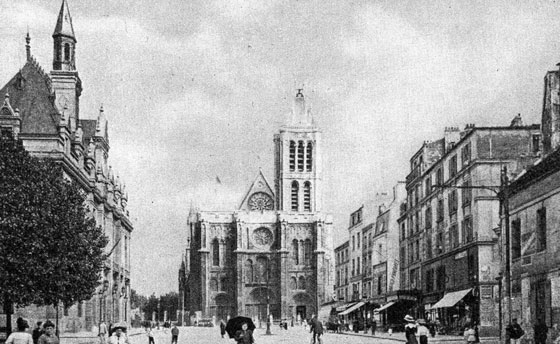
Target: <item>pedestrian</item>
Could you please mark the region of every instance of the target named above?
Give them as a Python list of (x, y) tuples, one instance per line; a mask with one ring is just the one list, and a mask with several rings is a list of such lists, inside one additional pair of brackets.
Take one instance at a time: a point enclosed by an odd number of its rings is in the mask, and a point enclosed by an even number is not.
[(224, 336), (226, 333), (226, 324), (222, 319), (220, 322), (220, 329), (221, 337), (224, 338)]
[(44, 333), (42, 326), (42, 322), (40, 321), (39, 320), (36, 324), (36, 328), (34, 329), (32, 333), (33, 343), (36, 344), (38, 343), (38, 340), (40, 336)]
[(426, 325), (426, 321), (423, 319), (418, 319), (417, 324), (418, 322), (417, 331), (417, 332), (419, 339), (420, 344), (428, 344), (429, 329)]
[(524, 331), (518, 323), (516, 318), (514, 318), (513, 320), (512, 318), (512, 323), (507, 326), (506, 329), (506, 338), (509, 338), (511, 344), (520, 344), (520, 339), (525, 333)]
[(16, 321), (17, 331), (10, 334), (6, 340), (5, 344), (33, 344), (33, 340), (32, 335), (26, 332), (27, 328), (29, 328), (27, 321), (20, 317)]
[(177, 344), (178, 340), (179, 332), (179, 330), (175, 324), (174, 324), (171, 330), (172, 338), (172, 344)]
[(98, 335), (100, 339), (100, 344), (106, 344), (107, 328), (107, 327), (104, 321), (101, 321), (99, 325), (99, 330)]
[(123, 332), (126, 331), (127, 326), (125, 323), (121, 322), (114, 325), (113, 329), (113, 333), (109, 339), (109, 344), (129, 344), (128, 336)]
[(538, 320), (534, 327), (534, 338), (535, 344), (545, 344), (547, 338), (548, 328), (544, 321), (540, 320)]
[(418, 342), (416, 338), (417, 326), (415, 319), (411, 316), (410, 315), (406, 315), (404, 319), (407, 323), (405, 326), (405, 335), (407, 344), (418, 344)]
[(255, 343), (252, 331), (248, 329), (248, 325), (247, 323), (243, 323), (240, 330), (236, 331), (235, 335), (234, 336), (235, 341), (239, 344), (251, 344)]
[(47, 320), (43, 326), (44, 330), (44, 333), (40, 336), (38, 340), (38, 344), (59, 344), (59, 339), (55, 334), (55, 326), (53, 322), (49, 320)]
[(322, 342), (321, 338), (319, 338), (323, 335), (324, 331), (321, 321), (318, 320), (316, 316), (315, 316), (311, 319), (310, 326), (310, 332), (313, 333), (312, 342), (314, 344), (318, 343), (321, 344)]
[(376, 333), (377, 324), (375, 319), (374, 319), (371, 324), (372, 334), (373, 335), (377, 334)]
[(464, 332), (464, 338), (467, 344), (472, 344), (476, 343), (476, 334), (473, 326), (467, 326), (467, 327)]
[(154, 333), (152, 328), (150, 325), (150, 328), (149, 328), (147, 333), (149, 341), (149, 344), (155, 344), (154, 337)]

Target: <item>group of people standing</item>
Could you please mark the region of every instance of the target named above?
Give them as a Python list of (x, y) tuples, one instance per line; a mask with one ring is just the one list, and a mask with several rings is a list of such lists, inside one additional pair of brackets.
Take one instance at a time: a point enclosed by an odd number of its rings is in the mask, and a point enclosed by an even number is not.
[(29, 325), (27, 321), (20, 317), (16, 321), (17, 331), (10, 334), (6, 340), (5, 344), (59, 344), (59, 338), (54, 334), (55, 326), (49, 319), (44, 324), (41, 322), (37, 322), (37, 327), (32, 334), (28, 333)]

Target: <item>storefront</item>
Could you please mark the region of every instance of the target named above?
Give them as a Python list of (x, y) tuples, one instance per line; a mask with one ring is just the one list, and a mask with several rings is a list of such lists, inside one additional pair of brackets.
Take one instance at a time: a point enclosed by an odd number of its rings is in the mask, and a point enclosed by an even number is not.
[(465, 327), (473, 321), (476, 321), (475, 316), (475, 304), (477, 299), (472, 292), (472, 288), (446, 293), (438, 302), (430, 306), (429, 312), (430, 318), (435, 319), (439, 327), (438, 331), (443, 334), (461, 334)]

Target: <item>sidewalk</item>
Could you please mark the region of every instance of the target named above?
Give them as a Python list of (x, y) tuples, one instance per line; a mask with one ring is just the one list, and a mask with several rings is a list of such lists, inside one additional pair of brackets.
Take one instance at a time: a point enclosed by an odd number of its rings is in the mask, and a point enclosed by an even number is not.
[[(372, 333), (365, 334), (361, 331), (357, 333), (350, 331), (346, 332), (342, 332), (341, 334), (357, 336), (368, 337), (380, 339), (392, 340), (398, 342), (406, 342), (404, 332), (397, 332), (390, 335), (385, 332), (376, 332), (375, 336), (370, 334)], [(462, 336), (442, 335), (437, 335), (434, 337), (429, 337), (428, 340), (429, 343), (451, 343), (455, 342), (457, 343), (466, 341)], [(499, 337), (484, 337), (480, 339), (480, 343), (491, 344), (499, 344)]]

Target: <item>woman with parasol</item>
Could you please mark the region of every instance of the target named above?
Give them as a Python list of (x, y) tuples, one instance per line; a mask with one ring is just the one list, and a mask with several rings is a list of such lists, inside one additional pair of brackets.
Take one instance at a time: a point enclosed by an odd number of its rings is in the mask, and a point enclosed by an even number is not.
[(229, 320), (226, 326), (225, 330), (232, 339), (233, 337), (238, 344), (254, 344), (255, 342), (253, 335), (253, 331), (256, 327), (250, 318), (238, 316), (233, 318)]
[(113, 332), (109, 340), (109, 344), (129, 344), (129, 342), (128, 338), (126, 334), (127, 324), (123, 322), (119, 323), (117, 323), (112, 329)]

